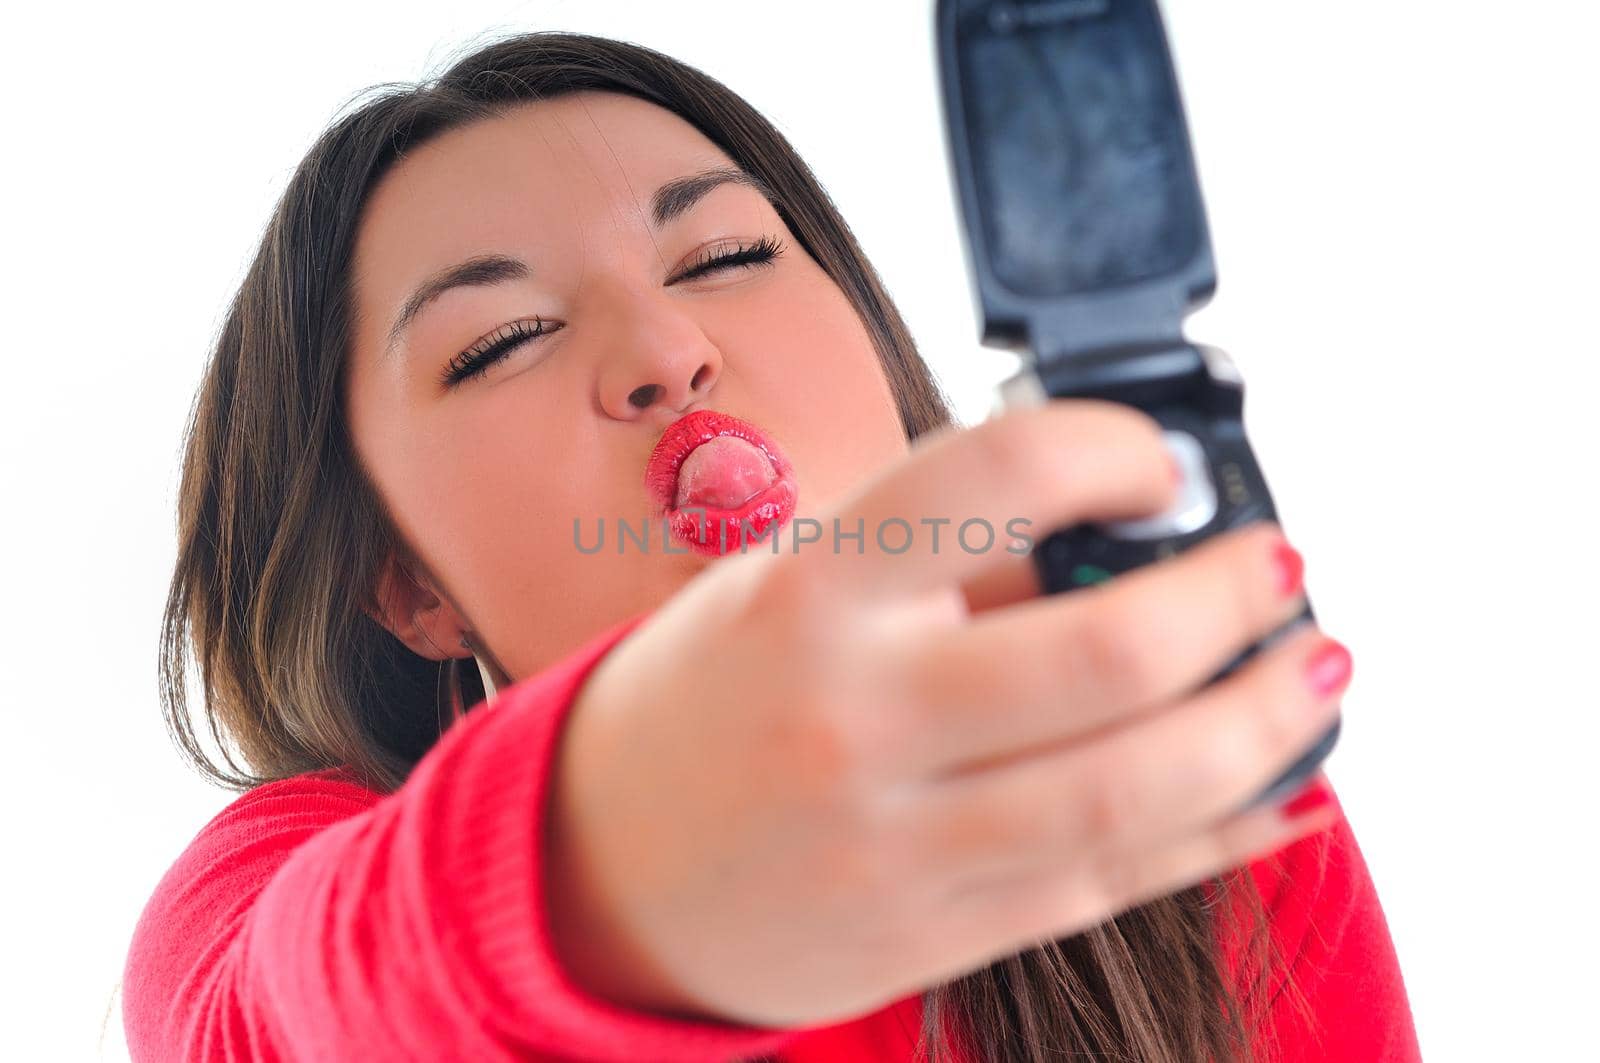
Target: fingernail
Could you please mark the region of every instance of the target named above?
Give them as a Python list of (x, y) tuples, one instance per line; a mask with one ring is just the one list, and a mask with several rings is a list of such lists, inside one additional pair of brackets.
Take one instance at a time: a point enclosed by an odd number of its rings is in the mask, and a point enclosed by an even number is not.
[(1295, 796), (1284, 802), (1279, 808), (1284, 818), (1293, 819), (1332, 803), (1332, 791), (1322, 779), (1317, 778)]
[(1328, 639), (1308, 660), (1305, 673), (1308, 684), (1319, 697), (1326, 697), (1347, 684), (1352, 672), (1352, 659), (1348, 650), (1336, 640)]
[(1169, 472), (1173, 485), (1181, 487), (1185, 479), (1183, 467), (1175, 457), (1170, 454), (1168, 456)]
[(1302, 555), (1285, 541), (1280, 541), (1274, 548), (1273, 558), (1278, 570), (1278, 590), (1282, 596), (1288, 597), (1298, 593), (1302, 587), (1304, 566)]

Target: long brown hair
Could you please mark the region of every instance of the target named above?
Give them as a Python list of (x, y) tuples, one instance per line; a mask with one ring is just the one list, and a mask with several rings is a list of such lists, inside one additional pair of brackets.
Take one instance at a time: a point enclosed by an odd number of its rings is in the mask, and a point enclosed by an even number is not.
[[(350, 264), (360, 211), (369, 192), (396, 160), (433, 137), (520, 104), (587, 89), (624, 93), (655, 103), (688, 121), (770, 189), (787, 228), (852, 301), (883, 361), (908, 439), (953, 422), (952, 412), (876, 274), (826, 192), (784, 137), (737, 94), (690, 66), (642, 46), (575, 33), (528, 33), (483, 45), (428, 82), (384, 86), (325, 130), (293, 174), (220, 330), (189, 422), (179, 501), (179, 550), (160, 635), (164, 718), (180, 748), (204, 775), (238, 791), (312, 770), (342, 767), (381, 792), (393, 792), (448, 724), (445, 705), (482, 699), (472, 669), (447, 668), (412, 653), (368, 614), (382, 564), (408, 554), (352, 454), (340, 403), (351, 332)], [(1036, 1061), (1068, 1057), (1175, 1062), (1251, 1060), (1278, 967), (1255, 884), (1242, 868), (1125, 912), (1086, 932), (1039, 946), (925, 992), (922, 1036), (935, 1061), (946, 1059), (955, 1038), (975, 1060)], [(199, 665), (204, 724), (218, 747), (208, 755), (185, 697), (189, 654)], [(1223, 936), (1242, 943), (1238, 971), (1230, 971), (1217, 943)]]

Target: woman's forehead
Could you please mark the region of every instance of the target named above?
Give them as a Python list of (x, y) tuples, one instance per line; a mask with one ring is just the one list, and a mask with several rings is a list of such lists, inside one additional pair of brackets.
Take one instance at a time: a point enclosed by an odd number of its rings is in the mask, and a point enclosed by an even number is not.
[(450, 131), (414, 150), (388, 173), (368, 201), (373, 222), (412, 226), (414, 214), (487, 218), (505, 212), (642, 211), (652, 191), (663, 182), (706, 167), (732, 164), (721, 150), (687, 121), (647, 101), (612, 93), (584, 92), (515, 107), (506, 113)]

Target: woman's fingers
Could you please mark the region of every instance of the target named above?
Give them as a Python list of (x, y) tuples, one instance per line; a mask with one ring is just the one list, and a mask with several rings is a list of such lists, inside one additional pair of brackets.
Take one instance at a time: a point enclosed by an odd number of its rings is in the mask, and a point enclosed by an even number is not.
[(968, 614), (974, 615), (1025, 601), (1039, 596), (1042, 590), (1034, 557), (1030, 554), (1008, 555), (964, 582), (961, 589)]
[(902, 596), (963, 584), (1023, 548), (1018, 535), (1036, 539), (1052, 529), (1090, 520), (1124, 519), (1158, 513), (1172, 503), (1176, 488), (1159, 424), (1145, 413), (1119, 403), (1073, 398), (1015, 411), (967, 429), (945, 430), (919, 440), (908, 457), (852, 497), (832, 514), (843, 534), (861, 533), (860, 548), (796, 553), (808, 580), (856, 600)]
[(1147, 852), (1110, 851), (1092, 860), (1067, 861), (1023, 876), (1011, 875), (969, 881), (949, 898), (947, 928), (980, 957), (1007, 955), (1035, 943), (1082, 932), (1120, 913), (1260, 859), (1295, 842), (1330, 829), (1342, 814), (1336, 799), (1296, 815), (1281, 807), (1260, 809), (1234, 816), (1197, 833)]
[(1262, 523), (1217, 536), (1167, 560), (1130, 571), (1102, 586), (983, 611), (969, 622), (929, 634), (908, 645), (904, 667), (919, 717), (906, 723), (905, 762), (910, 771), (943, 775), (975, 770), (1092, 732), (1150, 707), (1165, 704), (1197, 687), (1241, 651), (1300, 613), (1304, 603), (1297, 585), (1287, 588), (1278, 553), (1286, 545), (1276, 525)]
[(1140, 717), (1091, 739), (984, 770), (932, 781), (906, 789), (904, 832), (908, 844), (940, 875), (953, 878), (1035, 874), (1081, 862), (1086, 854), (1109, 850), (1135, 851), (1185, 838), (1233, 814), (1317, 739), (1337, 713), (1337, 698), (1344, 684), (1326, 655), (1329, 647), (1341, 648), (1307, 623), (1224, 679), (1172, 708)]

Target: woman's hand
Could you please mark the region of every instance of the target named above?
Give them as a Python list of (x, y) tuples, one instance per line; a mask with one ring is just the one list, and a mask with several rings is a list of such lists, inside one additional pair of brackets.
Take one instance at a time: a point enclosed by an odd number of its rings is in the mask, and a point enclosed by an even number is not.
[[(1337, 690), (1315, 690), (1313, 659), (1344, 656), (1308, 623), (1211, 688), (1200, 686), (1236, 654), (1300, 613), (1299, 581), (1279, 571), (1280, 532), (1269, 523), (1238, 529), (1088, 591), (1038, 597), (1028, 558), (1005, 552), (1007, 520), (1023, 516), (1034, 539), (1072, 523), (1151, 516), (1174, 502), (1176, 487), (1156, 421), (1125, 406), (1086, 400), (1061, 400), (927, 438), (835, 512), (845, 532), (865, 520), (864, 553), (833, 551), (829, 519), (822, 542), (773, 555), (766, 546), (712, 564), (619, 644), (591, 674), (565, 727), (550, 805), (549, 901), (559, 949), (581, 984), (633, 1007), (758, 1025), (807, 1026), (849, 1018), (1235, 867), (1327, 824), (1327, 810), (1291, 824), (1274, 809), (1234, 814), (1322, 734), (1337, 714)], [(954, 541), (961, 521), (982, 516), (998, 533), (990, 551), (972, 554)], [(874, 540), (878, 522), (899, 517), (917, 531), (905, 553), (885, 553)], [(949, 518), (935, 550), (924, 518)]]

